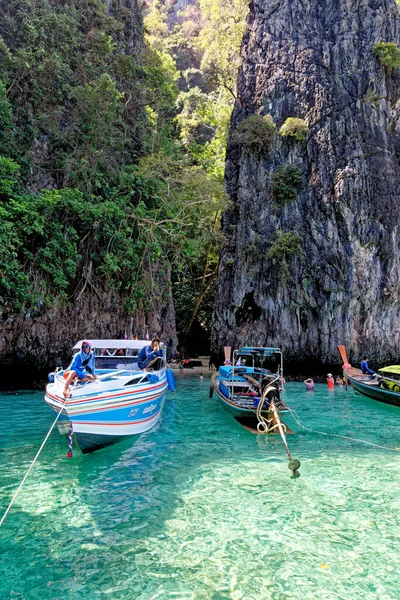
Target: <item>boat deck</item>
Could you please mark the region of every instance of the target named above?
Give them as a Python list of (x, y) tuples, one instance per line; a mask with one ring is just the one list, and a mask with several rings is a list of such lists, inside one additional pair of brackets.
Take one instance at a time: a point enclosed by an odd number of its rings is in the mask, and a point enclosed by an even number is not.
[(359, 369), (352, 367), (346, 368), (345, 373), (351, 378), (361, 383), (374, 387), (379, 387), (379, 383), (376, 377), (373, 379), (371, 375), (365, 374)]

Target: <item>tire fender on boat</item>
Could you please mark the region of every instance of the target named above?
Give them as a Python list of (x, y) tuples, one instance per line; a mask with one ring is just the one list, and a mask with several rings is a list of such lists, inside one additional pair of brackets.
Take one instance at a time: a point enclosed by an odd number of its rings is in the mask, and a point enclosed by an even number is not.
[(175, 378), (172, 370), (167, 368), (166, 373), (169, 391), (176, 391), (176, 387)]
[(212, 398), (213, 397), (214, 389), (213, 385), (210, 386), (209, 394), (209, 398)]

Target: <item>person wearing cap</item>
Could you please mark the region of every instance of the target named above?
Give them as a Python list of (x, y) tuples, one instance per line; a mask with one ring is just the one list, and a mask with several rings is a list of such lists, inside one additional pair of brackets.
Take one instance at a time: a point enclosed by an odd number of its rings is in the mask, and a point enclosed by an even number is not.
[(77, 378), (82, 383), (92, 380), (93, 382), (96, 378), (95, 371), (94, 355), (89, 341), (82, 341), (81, 350), (73, 358), (71, 364), (64, 373), (65, 383), (63, 393), (65, 399), (71, 396), (69, 389), (70, 384)]
[(156, 337), (152, 339), (151, 344), (143, 347), (140, 352), (138, 358), (138, 366), (141, 370), (149, 367), (154, 364), (157, 359), (158, 358), (163, 356), (160, 347), (161, 342), (159, 338)]
[(327, 378), (327, 383), (329, 388), (334, 388), (334, 379), (332, 374), (330, 373), (328, 373)]

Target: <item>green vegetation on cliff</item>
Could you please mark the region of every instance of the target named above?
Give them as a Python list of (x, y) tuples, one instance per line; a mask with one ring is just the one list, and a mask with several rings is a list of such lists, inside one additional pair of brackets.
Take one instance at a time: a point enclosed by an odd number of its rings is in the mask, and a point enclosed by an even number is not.
[(247, 0), (201, 0), (187, 5), (183, 11), (174, 14), (174, 4), (155, 0), (145, 20), (145, 25), (153, 47), (167, 54), (180, 69), (178, 83), (180, 91), (177, 98), (175, 120), (182, 150), (190, 161), (205, 173), (214, 187), (214, 198), (219, 199), (210, 206), (210, 223), (192, 245), (193, 254), (173, 272), (173, 290), (178, 330), (182, 341), (192, 332), (209, 332), (210, 327), (220, 246), (222, 239), (220, 231), (220, 211), (228, 205), (223, 190), (224, 167), (230, 117), (236, 95), (236, 79), (240, 56), (240, 46), (245, 27), (248, 4)]
[[(215, 0), (202, 0), (179, 15), (180, 28), (168, 27), (168, 8), (161, 1), (152, 3), (142, 27), (143, 15), (121, 2), (97, 0), (21, 0), (13, 4), (0, 0), (3, 18), (0, 27), (0, 179), (1, 211), (0, 241), (2, 245), (0, 307), (3, 319), (10, 315), (39, 313), (61, 303), (74, 302), (87, 291), (102, 298), (105, 289), (118, 291), (128, 310), (151, 310), (160, 291), (159, 280), (169, 283), (166, 274), (171, 272), (179, 329), (189, 331), (195, 319), (206, 325), (210, 321), (212, 284), (215, 278), (220, 243), (219, 216), (224, 202), (223, 175), (226, 141), (246, 4), (243, 0), (230, 0), (227, 5)], [(180, 83), (195, 70), (205, 84), (201, 89), (189, 83), (184, 89)], [(178, 61), (186, 52), (186, 69)]]
[(397, 45), (393, 42), (380, 42), (373, 47), (373, 53), (384, 67), (391, 69), (400, 67), (400, 50)]

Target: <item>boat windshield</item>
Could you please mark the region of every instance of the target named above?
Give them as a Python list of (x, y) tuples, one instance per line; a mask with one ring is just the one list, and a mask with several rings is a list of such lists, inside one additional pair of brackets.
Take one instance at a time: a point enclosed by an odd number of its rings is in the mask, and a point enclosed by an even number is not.
[[(104, 339), (102, 340), (89, 340), (93, 350), (95, 359), (95, 365), (96, 369), (115, 369), (119, 370), (123, 369), (138, 370), (139, 368), (137, 364), (138, 356), (142, 348), (150, 344), (150, 340), (130, 340)], [(83, 341), (79, 341), (74, 347), (73, 354), (79, 351)], [(161, 342), (161, 349), (165, 359), (165, 345)]]

